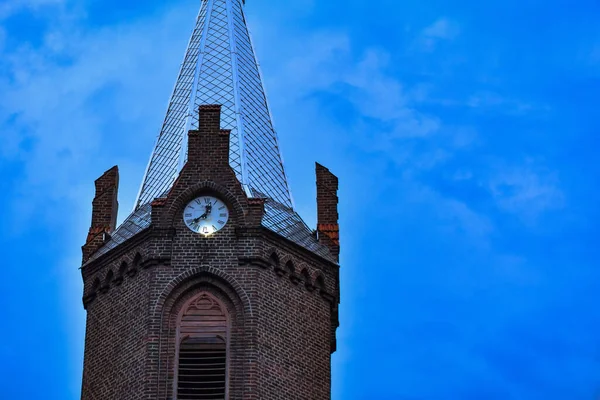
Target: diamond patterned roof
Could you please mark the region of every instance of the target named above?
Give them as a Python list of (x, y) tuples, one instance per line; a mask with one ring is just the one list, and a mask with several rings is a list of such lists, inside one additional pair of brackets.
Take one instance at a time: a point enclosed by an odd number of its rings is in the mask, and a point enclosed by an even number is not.
[(149, 163), (135, 207), (140, 207), (165, 194), (173, 184), (187, 157), (187, 132), (191, 129), (198, 129), (198, 107), (204, 104), (222, 104), (222, 129), (231, 129), (230, 140), (230, 163), (241, 183), (247, 187), (253, 196), (259, 197), (259, 192), (289, 207), (293, 206), (281, 157), (276, 133), (274, 129), (260, 73), (243, 12), (243, 0), (202, 0), (201, 7), (169, 105), (166, 116)]

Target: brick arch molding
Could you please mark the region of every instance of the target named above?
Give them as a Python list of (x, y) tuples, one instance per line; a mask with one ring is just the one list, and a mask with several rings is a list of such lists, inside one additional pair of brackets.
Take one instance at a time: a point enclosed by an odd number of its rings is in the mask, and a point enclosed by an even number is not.
[[(164, 309), (165, 304), (172, 294), (177, 292), (179, 288), (191, 281), (195, 281), (195, 283), (199, 283), (210, 280), (212, 278), (219, 281), (231, 290), (238, 298), (242, 305), (244, 314), (251, 318), (253, 314), (250, 298), (243, 288), (233, 277), (219, 269), (211, 266), (200, 266), (189, 270), (179, 275), (170, 282), (161, 293), (157, 300), (152, 313), (153, 317), (160, 317)], [(234, 303), (236, 299), (229, 299)]]
[(233, 216), (238, 224), (244, 225), (246, 223), (243, 208), (238, 199), (233, 193), (223, 186), (211, 181), (204, 181), (190, 187), (180, 194), (171, 204), (168, 210), (166, 210), (166, 218), (171, 226), (173, 225), (176, 218), (176, 214), (198, 195), (202, 192), (209, 194), (215, 194), (220, 195), (231, 208)]

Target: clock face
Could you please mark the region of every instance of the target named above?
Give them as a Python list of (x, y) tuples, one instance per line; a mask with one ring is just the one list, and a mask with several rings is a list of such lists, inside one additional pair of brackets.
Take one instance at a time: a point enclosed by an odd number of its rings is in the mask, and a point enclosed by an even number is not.
[(229, 220), (229, 211), (226, 205), (218, 198), (211, 196), (201, 196), (191, 201), (186, 207), (184, 211), (184, 221), (188, 228), (197, 233), (207, 236), (215, 233), (223, 228)]

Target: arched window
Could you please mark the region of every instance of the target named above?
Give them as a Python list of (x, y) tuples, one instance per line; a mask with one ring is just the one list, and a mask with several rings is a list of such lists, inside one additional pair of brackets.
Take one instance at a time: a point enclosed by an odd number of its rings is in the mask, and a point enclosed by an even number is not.
[(226, 309), (220, 302), (208, 293), (204, 292), (190, 300), (183, 309), (178, 321), (177, 334), (178, 342), (176, 396), (177, 400), (192, 399), (225, 400), (227, 395), (227, 356), (229, 323)]

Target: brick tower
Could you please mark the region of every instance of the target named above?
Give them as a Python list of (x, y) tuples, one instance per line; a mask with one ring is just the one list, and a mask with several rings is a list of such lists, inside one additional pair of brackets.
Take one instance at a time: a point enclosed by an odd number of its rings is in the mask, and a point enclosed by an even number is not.
[(83, 251), (82, 275), (84, 283), (83, 303), (87, 313), (82, 400), (252, 399), (321, 400), (330, 399), (330, 359), (336, 347), (339, 295), (338, 179), (319, 163), (316, 167), (318, 224), (312, 232), (294, 210), (258, 67), (244, 18), (244, 0), (203, 0), (166, 116), (142, 184), (134, 212), (117, 228), (118, 167), (111, 168), (97, 180), (91, 226)]

